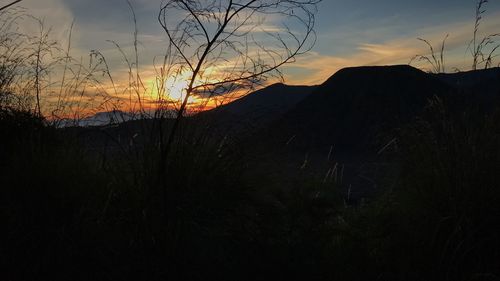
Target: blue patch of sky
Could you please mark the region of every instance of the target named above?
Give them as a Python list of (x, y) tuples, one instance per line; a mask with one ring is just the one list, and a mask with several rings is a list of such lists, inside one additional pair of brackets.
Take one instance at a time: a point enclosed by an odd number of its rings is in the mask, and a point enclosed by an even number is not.
[[(476, 1), (470, 0), (429, 0), (411, 1), (381, 0), (377, 1), (367, 0), (352, 1), (348, 0), (335, 0), (321, 2), (317, 19), (317, 29), (319, 37), (315, 50), (321, 53), (336, 55), (344, 55), (356, 52), (356, 47), (361, 43), (379, 44), (395, 38), (408, 38), (424, 36), (418, 32), (421, 29), (458, 22), (470, 21), (472, 31), (474, 18)], [(486, 12), (484, 16), (485, 20), (496, 20), (487, 16), (500, 10), (500, 1), (491, 1), (485, 5)]]

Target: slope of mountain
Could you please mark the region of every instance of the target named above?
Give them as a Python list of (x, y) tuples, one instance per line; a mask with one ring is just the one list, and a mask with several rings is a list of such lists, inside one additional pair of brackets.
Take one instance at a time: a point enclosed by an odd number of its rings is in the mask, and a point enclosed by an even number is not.
[[(472, 89), (480, 86), (486, 84), (490, 85), (493, 82), (498, 82), (500, 79), (500, 67), (496, 67), (494, 68), (468, 71), (452, 73), (443, 73), (435, 74), (438, 78), (452, 86), (457, 88), (468, 89)], [(499, 88), (500, 88), (500, 85), (495, 85)]]
[(468, 96), (469, 100), (482, 108), (481, 110), (486, 110), (491, 109), (493, 104), (498, 104), (500, 93), (500, 67), (471, 71), (452, 73), (448, 73), (436, 74), (435, 76), (449, 85), (455, 88), (459, 92), (464, 93)]
[(271, 114), (276, 116), (283, 114), (309, 95), (312, 90), (314, 90), (315, 86), (291, 86), (280, 83), (277, 83), (260, 90), (254, 92), (244, 97), (226, 105), (222, 106), (219, 110), (244, 117), (247, 116), (254, 116), (251, 118), (260, 118)]
[[(290, 86), (278, 83), (251, 93), (240, 99), (212, 110), (199, 113), (184, 119), (182, 125), (188, 130), (183, 130), (184, 133), (230, 136), (241, 139), (246, 137), (257, 130), (261, 129), (282, 116), (311, 93), (315, 86)], [(93, 147), (106, 145), (109, 150), (109, 146), (128, 145), (131, 141), (136, 144), (148, 144), (147, 138), (156, 135), (150, 131), (158, 129), (158, 121), (153, 119), (139, 119), (131, 114), (120, 111), (113, 111), (109, 112), (101, 112), (83, 119), (77, 120), (70, 119), (61, 121), (57, 127), (61, 128), (74, 127), (71, 131), (78, 130), (84, 132), (85, 142), (90, 143)], [(173, 119), (166, 119), (161, 122), (167, 131), (172, 124)], [(111, 137), (116, 139), (111, 143), (105, 139)], [(108, 128), (102, 126), (115, 125)]]
[(317, 86), (291, 86), (280, 83), (277, 83), (249, 94), (242, 98), (213, 110), (199, 114), (202, 117), (208, 118), (215, 122), (215, 126), (222, 130), (231, 132), (254, 131), (265, 127), (274, 121), (280, 118), (298, 103), (306, 98)]

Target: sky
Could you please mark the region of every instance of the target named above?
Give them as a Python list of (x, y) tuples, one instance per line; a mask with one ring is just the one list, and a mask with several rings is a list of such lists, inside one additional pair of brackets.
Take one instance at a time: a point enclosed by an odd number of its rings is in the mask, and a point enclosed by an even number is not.
[[(290, 84), (312, 84), (319, 83), (333, 74), (339, 68), (358, 65), (408, 63), (414, 55), (428, 53), (427, 47), (416, 39), (420, 37), (428, 40), (437, 47), (444, 37), (449, 34), (447, 51), (450, 70), (454, 67), (467, 69), (470, 56), (467, 52), (467, 43), (471, 38), (474, 24), (475, 0), (420, 0), (416, 1), (402, 0), (323, 0), (318, 7), (316, 30), (319, 38), (310, 53), (300, 58), (296, 64), (284, 70)], [(62, 40), (73, 19), (75, 23), (72, 46), (82, 53), (95, 49), (111, 54), (116, 48), (105, 40), (113, 40), (124, 45), (130, 45), (134, 29), (129, 8), (125, 0), (25, 0), (20, 4), (36, 16), (45, 19), (47, 25), (52, 26), (55, 32)], [(150, 0), (130, 0), (137, 15), (139, 33), (141, 44), (140, 49), (144, 64), (150, 64), (153, 56), (162, 53), (162, 42), (164, 35), (157, 21), (158, 7), (162, 1)], [(500, 32), (500, 1), (492, 0), (484, 6), (487, 10), (483, 17), (482, 35)], [(120, 60), (119, 56), (114, 56), (115, 60)]]
[[(446, 71), (469, 70), (472, 60), (467, 48), (474, 28), (475, 0), (420, 0), (416, 1), (402, 0), (323, 0), (318, 6), (315, 29), (317, 34), (317, 41), (312, 50), (306, 54), (299, 57), (296, 62), (283, 68), (286, 84), (320, 84), (341, 68), (353, 66), (372, 65), (407, 64), (416, 55), (429, 55), (429, 48), (416, 38), (425, 38), (437, 49), (448, 34), (445, 52)], [(132, 45), (134, 28), (131, 12), (125, 0), (23, 0), (20, 4), (35, 16), (44, 19), (46, 25), (52, 27), (52, 32), (63, 45), (67, 43), (69, 27), (74, 20), (71, 44), (73, 55), (87, 57), (90, 50), (98, 50), (106, 56), (111, 67), (117, 71), (125, 71), (123, 59), (110, 40), (120, 43), (128, 55)], [(129, 0), (136, 13), (140, 44), (139, 51), (143, 72), (152, 74), (153, 57), (163, 54), (165, 47), (165, 34), (156, 20), (161, 0)], [(479, 37), (494, 33), (500, 33), (500, 0), (491, 0), (485, 6), (486, 10), (480, 28)], [(430, 69), (429, 65), (423, 62), (413, 64), (424, 70)], [(9, 3), (7, 0), (0, 0), (1, 4)]]

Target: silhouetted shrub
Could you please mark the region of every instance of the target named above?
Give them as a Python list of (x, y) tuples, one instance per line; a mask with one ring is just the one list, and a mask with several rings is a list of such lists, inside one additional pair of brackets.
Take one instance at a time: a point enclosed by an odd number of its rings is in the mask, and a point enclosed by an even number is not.
[(500, 260), (497, 230), (500, 229), (500, 208), (498, 204), (500, 197), (499, 181), (500, 155), (500, 128), (497, 122), (499, 113), (484, 114), (469, 110), (458, 109), (447, 102), (435, 99), (431, 103), (423, 116), (412, 125), (402, 131), (401, 146), (402, 169), (399, 182), (384, 198), (378, 199), (378, 207), (371, 210), (370, 221), (373, 237), (380, 237), (372, 240), (376, 258), (385, 272), (383, 280), (497, 280), (499, 275), (498, 266)]

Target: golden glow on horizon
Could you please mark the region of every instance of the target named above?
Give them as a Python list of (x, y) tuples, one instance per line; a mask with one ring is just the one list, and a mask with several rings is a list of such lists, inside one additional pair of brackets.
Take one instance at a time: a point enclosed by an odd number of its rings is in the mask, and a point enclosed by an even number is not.
[[(193, 75), (192, 71), (186, 70), (177, 72), (169, 77), (164, 82), (166, 100), (178, 106), (183, 102)], [(197, 87), (208, 84), (219, 82), (221, 74), (213, 67), (209, 67), (197, 75), (192, 87)], [(216, 106), (217, 102), (210, 98), (206, 98), (192, 93), (188, 100), (188, 108), (198, 111), (210, 109)], [(153, 90), (157, 92), (157, 89)], [(157, 98), (158, 94), (156, 94)]]
[(189, 80), (191, 76), (189, 72), (183, 72), (178, 75), (167, 78), (165, 82), (165, 87), (168, 97), (168, 99), (174, 102), (182, 102), (186, 94), (186, 91), (189, 85)]
[[(141, 87), (136, 88), (133, 80), (115, 79), (112, 83), (104, 79), (93, 84), (85, 85), (78, 95), (67, 95), (62, 102), (64, 107), (58, 107), (57, 95), (45, 98), (45, 103), (42, 107), (45, 115), (52, 119), (69, 118), (84, 118), (99, 112), (105, 112), (115, 110), (132, 113), (145, 112), (153, 112), (157, 110), (179, 110), (184, 99), (193, 73), (189, 70), (179, 71), (172, 71), (170, 75), (161, 76), (152, 68), (142, 70)], [(187, 102), (186, 111), (189, 114), (210, 110), (231, 102), (247, 94), (249, 90), (236, 87), (234, 91), (224, 94), (215, 94), (209, 97), (199, 92), (190, 96)], [(192, 87), (197, 87), (222, 81), (228, 77), (224, 64), (217, 67), (209, 67), (199, 74)], [(48, 91), (55, 93), (60, 90), (59, 86), (54, 86)]]

